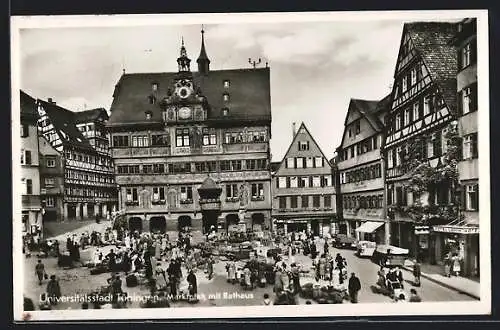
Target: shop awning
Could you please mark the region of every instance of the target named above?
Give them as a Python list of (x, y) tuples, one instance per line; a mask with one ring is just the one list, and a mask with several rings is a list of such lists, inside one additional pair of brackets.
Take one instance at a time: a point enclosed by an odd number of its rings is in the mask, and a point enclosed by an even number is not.
[(364, 222), (360, 227), (356, 228), (356, 232), (371, 233), (372, 233), (377, 229), (383, 225), (384, 225), (384, 222), (380, 222), (366, 221), (368, 222)]
[(462, 220), (456, 221), (456, 220), (446, 225), (441, 225), (433, 226), (433, 231), (436, 232), (448, 233), (457, 234), (479, 234), (479, 225), (477, 224), (472, 224), (465, 222), (467, 221)]

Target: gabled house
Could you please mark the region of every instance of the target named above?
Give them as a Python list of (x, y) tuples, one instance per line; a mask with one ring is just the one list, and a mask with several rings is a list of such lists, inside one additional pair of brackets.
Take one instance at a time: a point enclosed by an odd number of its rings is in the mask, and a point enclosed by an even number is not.
[(339, 233), (346, 234), (359, 240), (365, 240), (383, 243), (387, 241), (388, 229), (385, 212), (384, 183), (384, 166), (381, 151), (384, 143), (385, 133), (384, 121), (389, 109), (389, 95), (379, 101), (351, 99), (344, 124), (344, 131), (341, 144), (337, 149), (337, 165), (339, 185), (338, 198), (341, 198), (342, 206), (341, 220), (339, 226)]
[(294, 125), (292, 141), (286, 153), (279, 166), (274, 173), (272, 180), (273, 210), (273, 217), (275, 229), (279, 232), (286, 234), (290, 232), (309, 232), (316, 236), (331, 232), (336, 218), (336, 203), (335, 189), (331, 164), (303, 122), (296, 132)]

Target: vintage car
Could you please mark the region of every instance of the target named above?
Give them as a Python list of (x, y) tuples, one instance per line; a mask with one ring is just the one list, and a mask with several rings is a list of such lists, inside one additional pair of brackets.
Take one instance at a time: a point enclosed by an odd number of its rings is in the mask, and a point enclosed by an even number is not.
[(357, 245), (357, 253), (358, 257), (372, 257), (376, 249), (376, 244), (375, 242), (367, 241), (359, 241)]
[(372, 261), (380, 265), (388, 267), (400, 266), (404, 266), (405, 261), (408, 257), (409, 251), (410, 250), (390, 245), (377, 245), (372, 257)]
[(333, 246), (337, 248), (342, 248), (355, 249), (357, 248), (356, 239), (345, 234), (336, 234), (333, 238)]

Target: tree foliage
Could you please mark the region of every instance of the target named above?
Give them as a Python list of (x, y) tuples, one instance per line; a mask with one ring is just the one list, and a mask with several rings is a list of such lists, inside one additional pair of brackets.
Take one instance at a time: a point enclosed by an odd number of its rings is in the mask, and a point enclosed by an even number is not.
[[(450, 222), (457, 219), (459, 213), (458, 188), (458, 170), (457, 165), (461, 151), (461, 139), (458, 133), (458, 128), (456, 122), (452, 122), (447, 128), (444, 138), (446, 142), (446, 149), (441, 160), (437, 164), (434, 168), (424, 156), (424, 148), (427, 148), (427, 143), (425, 137), (421, 136), (417, 138), (408, 145), (407, 151), (402, 158), (411, 176), (410, 180), (405, 186), (406, 190), (413, 192), (414, 198), (413, 204), (405, 207), (400, 210), (407, 214), (413, 219), (418, 222), (424, 223), (437, 218), (441, 219), (445, 222)], [(450, 187), (451, 199), (447, 205), (435, 205), (434, 201), (428, 198), (431, 193), (436, 192), (438, 188), (443, 186)], [(422, 202), (427, 198), (427, 203)]]

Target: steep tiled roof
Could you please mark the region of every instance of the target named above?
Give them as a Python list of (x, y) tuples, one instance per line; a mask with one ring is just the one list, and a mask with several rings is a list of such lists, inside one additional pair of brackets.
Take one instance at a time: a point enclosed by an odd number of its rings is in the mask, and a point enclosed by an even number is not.
[(370, 124), (376, 131), (380, 131), (382, 129), (382, 125), (375, 114), (376, 112), (379, 101), (364, 100), (356, 99), (351, 99), (351, 105), (357, 109), (367, 120)]
[(277, 161), (279, 162), (271, 162), (270, 165), (270, 169), (271, 173), (275, 172), (279, 169), (281, 162), (282, 161)]
[(391, 103), (391, 94), (388, 94), (388, 95), (378, 102), (377, 107), (375, 111), (375, 113), (379, 114), (381, 112), (385, 111), (389, 111)]
[(101, 115), (104, 120), (110, 119), (105, 109), (103, 108), (97, 108), (95, 109), (87, 110), (83, 111), (75, 112), (75, 119), (76, 123), (83, 123), (96, 121)]
[[(210, 71), (206, 76), (193, 72), (195, 88), (200, 88), (202, 93), (207, 99), (210, 109), (208, 116), (208, 120), (222, 119), (222, 108), (227, 106), (230, 112), (223, 119), (239, 121), (266, 120), (271, 120), (270, 84), (270, 68), (257, 68), (255, 69), (243, 69)], [(138, 73), (122, 75), (115, 89), (114, 98), (111, 107), (111, 115), (107, 125), (128, 124), (146, 122), (145, 116), (145, 112), (150, 111), (153, 115), (147, 122), (161, 122), (162, 118), (160, 103), (150, 104), (149, 97), (152, 93), (152, 84), (157, 83), (157, 99), (160, 100), (167, 96), (168, 89), (173, 89), (173, 80), (178, 73), (171, 72), (167, 73)], [(226, 91), (230, 97), (229, 102), (223, 102), (223, 95)], [(224, 80), (231, 82), (229, 88), (224, 87)]]
[(451, 43), (456, 33), (456, 23), (432, 22), (414, 22), (405, 24), (404, 28), (409, 34), (413, 45), (422, 58), (430, 74), (433, 81), (438, 87), (443, 97), (446, 104), (453, 113), (457, 110), (456, 92), (457, 54), (456, 49)]
[(61, 107), (53, 103), (47, 102), (42, 100), (38, 100), (38, 103), (42, 106), (59, 136), (63, 144), (69, 144), (88, 149), (93, 149), (87, 140), (76, 126), (76, 118), (75, 114), (71, 111)]
[(21, 117), (24, 119), (30, 119), (36, 121), (38, 118), (38, 114), (36, 108), (36, 100), (21, 90), (20, 93), (20, 107)]

